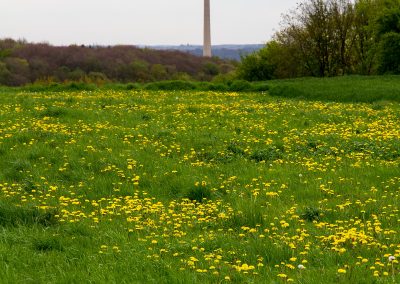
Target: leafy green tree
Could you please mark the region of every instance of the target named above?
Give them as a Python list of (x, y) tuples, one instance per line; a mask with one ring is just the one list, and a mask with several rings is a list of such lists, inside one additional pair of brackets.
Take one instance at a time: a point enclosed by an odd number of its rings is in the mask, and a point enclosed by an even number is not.
[(210, 62), (206, 62), (203, 66), (203, 71), (205, 75), (214, 76), (218, 75), (220, 72), (218, 65), (214, 63)]
[(331, 43), (333, 47), (332, 52), (333, 59), (332, 65), (333, 63), (331, 74), (340, 75), (353, 72), (353, 66), (351, 60), (352, 60), (353, 46), (355, 42), (354, 24), (355, 18), (355, 11), (353, 3), (347, 0), (335, 0), (329, 2), (329, 14), (331, 18), (330, 20), (333, 26), (333, 35), (332, 33), (333, 42)]
[(400, 1), (395, 0), (397, 1), (392, 1), (384, 2), (384, 7), (379, 15), (377, 19), (377, 32), (378, 36), (381, 36), (392, 32), (396, 33), (400, 33)]
[(375, 22), (377, 10), (377, 0), (359, 0), (355, 2), (354, 11), (354, 27), (355, 39), (353, 47), (354, 67), (356, 73), (364, 75), (370, 75), (375, 73), (377, 62), (377, 52), (378, 46), (376, 38), (375, 26)]
[(242, 61), (238, 68), (237, 72), (239, 78), (249, 81), (256, 81), (269, 80), (274, 78), (274, 73), (277, 67), (278, 62), (279, 58), (275, 57), (277, 45), (276, 41), (271, 41), (262, 49), (257, 52), (253, 53), (242, 58)]
[(34, 58), (29, 61), (30, 68), (30, 77), (32, 81), (43, 79), (49, 76), (50, 76), (50, 67), (48, 63), (44, 60), (40, 58)]
[(400, 33), (391, 32), (386, 34), (382, 37), (381, 44), (381, 58), (379, 68), (379, 73), (382, 74), (390, 73), (391, 74), (400, 74)]
[(87, 79), (88, 83), (94, 83), (98, 85), (101, 85), (109, 81), (107, 77), (104, 73), (100, 72), (89, 72), (88, 76), (87, 74)]
[(128, 75), (131, 75), (130, 81), (135, 81), (142, 82), (149, 81), (150, 77), (149, 70), (149, 65), (146, 61), (137, 59), (137, 60), (132, 61), (129, 67)]
[(184, 72), (176, 72), (172, 74), (171, 78), (172, 80), (187, 81), (193, 81), (193, 77), (189, 74)]
[(64, 66), (59, 66), (54, 72), (54, 74), (57, 80), (61, 82), (68, 80), (69, 74), (71, 70), (68, 67)]
[(400, 74), (400, 0), (386, 0), (381, 3), (383, 7), (378, 15), (376, 22), (376, 29), (377, 37), (380, 43), (379, 73), (382, 74), (388, 73), (395, 74)]
[(12, 50), (10, 49), (2, 49), (0, 46), (0, 59), (2, 58), (6, 58), (10, 56), (11, 56), (12, 52)]
[(8, 77), (7, 85), (13, 86), (17, 86), (26, 84), (30, 82), (29, 75), (29, 63), (26, 59), (14, 57), (9, 57), (4, 60), (6, 64), (7, 69), (9, 70), (10, 74)]
[(0, 84), (6, 85), (7, 84), (11, 74), (7, 67), (5, 63), (0, 61)]
[(153, 78), (153, 79), (158, 81), (161, 80), (165, 80), (168, 78), (168, 74), (167, 70), (165, 66), (160, 64), (155, 64), (151, 66), (150, 71), (151, 75)]
[(81, 81), (85, 79), (86, 73), (82, 70), (80, 68), (76, 68), (76, 69), (72, 71), (67, 74), (67, 80), (74, 81)]
[(352, 72), (352, 50), (355, 39), (353, 28), (354, 16), (354, 8), (351, 0), (305, 0), (299, 4), (295, 10), (291, 10), (288, 14), (284, 16), (281, 30), (275, 36), (276, 41), (280, 44), (281, 49), (281, 61), (286, 60), (290, 62), (280, 73), (285, 74), (290, 74), (291, 77), (302, 76), (334, 76)]

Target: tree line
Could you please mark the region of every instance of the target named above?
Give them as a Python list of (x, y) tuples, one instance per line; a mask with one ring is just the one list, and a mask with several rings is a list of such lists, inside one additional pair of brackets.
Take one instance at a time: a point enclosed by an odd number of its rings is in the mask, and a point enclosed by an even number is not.
[(381, 74), (400, 74), (400, 0), (307, 0), (300, 3), (295, 9), (290, 11), (283, 17), (280, 30), (274, 35), (273, 40), (269, 41), (264, 48), (257, 52), (243, 58), (237, 72), (239, 77), (251, 81), (264, 80), (278, 78), (289, 78), (307, 76), (323, 77), (350, 74), (372, 75)]
[(80, 82), (101, 84), (107, 82), (120, 82), (124, 83), (137, 82), (148, 82), (166, 80), (192, 80), (209, 81), (218, 75), (230, 72), (234, 67), (231, 62), (221, 60), (217, 58), (206, 59), (178, 51), (156, 50), (131, 46), (112, 46), (108, 47), (98, 46), (81, 46), (75, 45), (58, 47), (43, 43), (39, 44), (29, 43), (23, 40), (2, 39), (0, 43), (0, 85), (19, 86), (37, 82), (42, 83), (65, 82)]

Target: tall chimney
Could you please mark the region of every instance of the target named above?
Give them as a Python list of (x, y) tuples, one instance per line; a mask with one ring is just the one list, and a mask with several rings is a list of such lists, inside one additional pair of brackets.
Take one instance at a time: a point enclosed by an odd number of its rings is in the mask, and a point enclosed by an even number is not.
[(210, 57), (212, 56), (211, 47), (211, 37), (210, 18), (210, 0), (204, 0), (204, 36), (203, 55), (205, 57)]

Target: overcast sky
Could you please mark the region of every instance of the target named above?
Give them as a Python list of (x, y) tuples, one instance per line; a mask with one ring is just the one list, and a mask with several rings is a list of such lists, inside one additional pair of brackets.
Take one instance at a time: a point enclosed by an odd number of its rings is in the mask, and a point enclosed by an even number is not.
[[(16, 39), (23, 38), (31, 42), (47, 42), (58, 45), (81, 44), (99, 44), (103, 45), (126, 44), (143, 44), (147, 45), (166, 44), (202, 44), (203, 27), (203, 0), (65, 0), (0, 0), (0, 38), (9, 37)], [(296, 0), (281, 0), (277, 1), (259, 0), (211, 0), (212, 44), (228, 44), (265, 43), (279, 27), (281, 14), (296, 6)]]

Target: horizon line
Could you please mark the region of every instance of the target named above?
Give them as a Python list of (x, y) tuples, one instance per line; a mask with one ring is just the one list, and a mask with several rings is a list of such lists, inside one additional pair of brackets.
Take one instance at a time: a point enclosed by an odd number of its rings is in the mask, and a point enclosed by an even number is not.
[[(150, 44), (136, 43), (92, 43), (76, 43), (78, 42), (72, 43), (56, 43), (46, 40), (32, 41), (23, 37), (17, 38), (6, 36), (0, 36), (0, 40), (4, 40), (9, 39), (16, 41), (24, 41), (31, 44), (46, 44), (54, 46), (68, 46), (75, 45), (79, 46), (83, 45), (88, 46), (131, 46), (143, 47), (162, 46), (203, 46), (203, 43), (154, 43)], [(220, 43), (212, 44), (212, 46), (236, 45), (264, 45), (269, 41), (262, 41), (264, 42), (254, 43), (255, 42), (249, 43)]]

